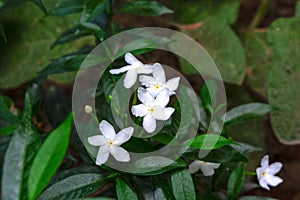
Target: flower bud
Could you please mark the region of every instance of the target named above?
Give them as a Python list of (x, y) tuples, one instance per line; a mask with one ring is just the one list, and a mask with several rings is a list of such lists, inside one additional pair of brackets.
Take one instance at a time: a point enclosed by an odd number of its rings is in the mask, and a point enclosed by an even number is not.
[(85, 111), (87, 114), (91, 114), (93, 112), (93, 108), (89, 105), (86, 105), (85, 107)]

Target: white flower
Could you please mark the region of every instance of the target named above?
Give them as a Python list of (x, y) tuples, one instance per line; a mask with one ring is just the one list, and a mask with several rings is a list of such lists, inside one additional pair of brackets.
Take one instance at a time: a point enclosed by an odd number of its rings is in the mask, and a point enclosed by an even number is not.
[(114, 129), (113, 126), (103, 119), (99, 125), (100, 132), (104, 135), (98, 135), (90, 137), (88, 137), (88, 141), (91, 145), (96, 146), (100, 146), (99, 150), (98, 151), (96, 159), (96, 163), (97, 165), (101, 165), (107, 161), (110, 153), (117, 161), (125, 162), (128, 162), (130, 159), (129, 153), (123, 148), (119, 146), (126, 142), (130, 139), (132, 135), (134, 130), (133, 127), (130, 127), (123, 129), (116, 134)]
[(131, 112), (137, 117), (143, 117), (143, 126), (145, 130), (149, 133), (151, 133), (155, 131), (156, 127), (156, 120), (168, 120), (175, 110), (175, 109), (170, 107), (166, 107), (169, 101), (170, 96), (169, 98), (168, 91), (164, 90), (159, 93), (155, 99), (146, 89), (140, 87), (137, 92), (138, 92), (138, 97), (142, 104), (132, 106)]
[(109, 71), (112, 74), (117, 74), (125, 72), (127, 72), (124, 81), (124, 87), (129, 89), (130, 88), (135, 84), (137, 77), (138, 74), (149, 74), (153, 72), (153, 66), (151, 65), (145, 65), (134, 57), (131, 53), (126, 53), (125, 56), (125, 60), (129, 65), (123, 67), (118, 69), (113, 69)]
[(220, 168), (218, 167), (222, 164), (218, 163), (214, 163), (208, 162), (197, 160), (193, 161), (189, 166), (189, 171), (191, 174), (196, 172), (200, 169), (204, 175), (205, 176), (212, 176), (214, 173), (215, 169)]
[(257, 168), (256, 171), (258, 180), (261, 187), (266, 189), (269, 190), (270, 190), (269, 185), (274, 187), (278, 185), (284, 181), (279, 177), (274, 175), (277, 173), (281, 170), (282, 166), (283, 166), (282, 163), (278, 162), (272, 163), (274, 164), (269, 165), (269, 157), (270, 156), (266, 155), (262, 158), (261, 163), (261, 167)]
[(153, 72), (153, 77), (144, 75), (142, 75), (139, 77), (139, 81), (144, 85), (146, 86), (148, 91), (150, 92), (152, 96), (156, 97), (159, 93), (161, 91), (164, 89), (168, 89), (169, 94), (170, 96), (176, 93), (174, 92), (178, 87), (180, 79), (180, 77), (176, 77), (171, 79), (166, 82), (166, 78), (165, 73), (163, 67), (158, 63), (156, 63), (152, 66), (154, 67)]

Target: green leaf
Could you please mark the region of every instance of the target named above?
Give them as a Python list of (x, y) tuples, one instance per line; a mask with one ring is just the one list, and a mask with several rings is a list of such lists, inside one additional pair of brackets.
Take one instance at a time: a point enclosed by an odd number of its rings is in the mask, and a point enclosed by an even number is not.
[(18, 126), (19, 125), (13, 124), (12, 125), (8, 125), (4, 127), (0, 128), (0, 135), (3, 136), (11, 135)]
[(52, 44), (51, 48), (52, 50), (55, 46), (71, 42), (81, 38), (90, 34), (87, 33), (82, 31), (77, 27), (74, 27), (66, 31), (59, 35), (53, 44)]
[(131, 13), (141, 15), (157, 16), (165, 14), (173, 13), (174, 12), (163, 5), (155, 1), (132, 1), (126, 3), (120, 8), (119, 8), (117, 12), (124, 13)]
[(99, 41), (103, 41), (105, 37), (105, 33), (103, 29), (97, 25), (93, 23), (87, 22), (81, 22), (83, 23), (79, 23), (79, 28), (80, 26), (83, 30), (88, 32), (94, 35)]
[(10, 107), (13, 105), (7, 105), (5, 98), (5, 97), (0, 95), (0, 118), (8, 122), (13, 123), (19, 123), (19, 118), (10, 111)]
[(37, 5), (41, 10), (43, 13), (47, 15), (47, 10), (42, 1), (43, 0), (29, 0), (31, 1)]
[(248, 160), (244, 155), (230, 146), (224, 146), (224, 147), (214, 150), (210, 151), (210, 153), (205, 157), (205, 161), (212, 162), (220, 163), (239, 162), (247, 162)]
[(174, 196), (176, 200), (196, 200), (196, 196), (195, 191), (193, 180), (188, 170), (186, 169), (182, 169), (184, 170), (179, 170), (172, 173), (171, 175), (172, 187)]
[(64, 1), (60, 1), (54, 5), (54, 6), (51, 10), (50, 9), (48, 13), (49, 15), (58, 16), (64, 15), (81, 12), (83, 7), (83, 1), (77, 0), (62, 0)]
[(48, 184), (61, 163), (64, 157), (68, 147), (70, 135), (71, 130), (73, 121), (73, 114), (71, 113), (67, 119), (57, 128), (48, 136), (46, 140), (37, 153), (36, 157), (35, 157), (30, 170), (28, 181), (28, 187), (29, 199), (36, 199), (38, 196)]
[(230, 200), (232, 200), (236, 198), (239, 194), (243, 186), (244, 182), (244, 175), (245, 177), (244, 170), (244, 165), (239, 165), (231, 174), (228, 181), (228, 195)]
[(222, 136), (214, 134), (205, 134), (196, 137), (190, 141), (185, 144), (185, 145), (195, 148), (206, 150), (218, 149), (219, 148), (229, 144), (235, 144), (234, 142)]
[(115, 200), (115, 199), (107, 197), (98, 197), (94, 198), (86, 198), (83, 200)]
[(38, 150), (40, 143), (40, 139), (39, 135), (35, 130), (32, 124), (32, 107), (28, 93), (26, 93), (25, 98), (25, 107), (20, 125), (17, 128), (14, 132), (5, 155), (3, 167), (2, 182), (2, 200), (13, 199), (17, 200), (22, 199), (27, 199), (27, 183), (29, 170), (36, 151)]
[[(172, 194), (172, 189), (170, 184), (168, 180), (169, 179), (160, 178), (156, 178), (155, 177), (154, 182), (157, 186), (157, 188), (161, 189), (162, 193), (163, 193), (160, 198), (154, 198), (158, 200), (163, 199), (171, 200), (175, 199), (173, 193)], [(153, 193), (156, 194), (156, 192)], [(157, 191), (156, 189), (155, 191)]]
[(116, 181), (116, 191), (118, 199), (119, 200), (136, 200), (138, 199), (136, 194), (135, 193), (126, 183), (121, 180), (117, 178)]
[(98, 189), (105, 184), (105, 183), (108, 179), (97, 173), (98, 174), (92, 173), (85, 173), (81, 174), (77, 174), (66, 178), (61, 181), (54, 184), (47, 188), (41, 195), (38, 199), (39, 200), (73, 200), (79, 198), (83, 198), (92, 193)]
[(274, 49), (273, 63), (269, 78), (268, 89), (268, 97), (270, 104), (278, 108), (271, 113), (271, 121), (276, 135), (282, 142), (289, 143), (300, 142), (300, 95), (299, 91), (300, 77), (300, 68), (299, 64), (300, 56), (300, 48), (299, 50), (300, 42), (300, 18), (292, 18), (290, 19), (279, 19), (272, 23), (268, 32), (268, 37)]
[[(222, 77), (225, 82), (237, 84), (241, 84), (244, 78), (246, 67), (246, 62), (244, 49), (239, 39), (233, 31), (228, 24), (212, 19), (205, 21), (203, 25), (199, 28), (195, 30), (187, 31), (185, 32), (189, 35), (202, 45), (209, 54), (214, 60), (220, 72)], [(183, 59), (179, 59), (181, 67), (184, 73), (189, 74), (193, 74), (198, 73), (193, 66)], [(199, 63), (200, 67), (203, 68), (203, 66)]]
[(206, 109), (211, 113), (213, 113), (213, 109), (215, 105), (217, 96), (217, 87), (215, 81), (211, 80), (207, 80), (209, 81), (206, 81), (202, 88), (201, 87), (200, 95), (202, 102), (203, 107)]
[(258, 196), (244, 196), (242, 197), (241, 197), (237, 200), (276, 200), (276, 199), (268, 197)]
[(215, 18), (220, 21), (225, 21), (229, 23), (234, 23), (237, 18), (238, 14), (239, 6), (239, 0), (221, 0), (223, 1), (215, 0), (208, 0), (210, 1), (200, 0), (202, 1), (187, 0), (183, 3), (179, 0), (170, 0), (171, 7), (174, 11), (174, 17), (176, 21), (183, 23), (193, 23), (201, 21), (211, 17)]
[(265, 97), (267, 96), (267, 90), (269, 74), (271, 68), (273, 51), (268, 41), (267, 36), (267, 32), (252, 32), (242, 35), (242, 40), (245, 50), (246, 54), (247, 70), (247, 78), (246, 80), (249, 85), (251, 89)]
[(268, 113), (272, 110), (272, 107), (270, 105), (261, 103), (251, 103), (247, 104), (241, 105), (230, 110), (226, 113), (225, 124), (226, 126), (231, 125), (235, 125), (241, 123), (242, 123), (247, 120), (259, 117), (261, 117)]

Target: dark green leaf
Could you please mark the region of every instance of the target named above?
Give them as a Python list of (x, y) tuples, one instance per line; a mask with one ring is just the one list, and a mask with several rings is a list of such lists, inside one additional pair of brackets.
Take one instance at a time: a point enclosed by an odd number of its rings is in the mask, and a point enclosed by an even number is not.
[(172, 173), (171, 175), (172, 187), (174, 196), (176, 200), (196, 200), (196, 196), (195, 191), (193, 180), (188, 170), (186, 169), (182, 169), (184, 170), (179, 170)]
[(210, 152), (205, 158), (206, 161), (219, 163), (238, 162), (247, 162), (248, 160), (245, 156), (230, 146), (224, 146), (224, 147), (214, 150), (210, 151)]
[(121, 180), (117, 178), (116, 181), (116, 190), (117, 196), (119, 200), (138, 200), (137, 196), (133, 190), (124, 182)]
[(229, 144), (234, 144), (234, 142), (222, 136), (214, 134), (205, 134), (196, 137), (191, 141), (187, 142), (185, 145), (195, 148), (206, 150), (218, 149), (219, 148)]
[(183, 3), (179, 0), (170, 0), (171, 8), (174, 9), (174, 14), (175, 20), (184, 23), (193, 23), (198, 22), (204, 20), (208, 18), (215, 18), (220, 21), (225, 21), (229, 23), (234, 23), (238, 15), (239, 5), (239, 0), (221, 0), (223, 1), (215, 0), (208, 0), (210, 1), (200, 0), (202, 1), (187, 0)]
[(268, 87), (268, 99), (270, 104), (278, 108), (271, 113), (271, 122), (276, 135), (282, 142), (293, 143), (300, 140), (300, 95), (299, 91), (300, 77), (300, 67), (299, 63), (300, 57), (300, 48), (299, 50), (300, 42), (300, 18), (294, 17), (296, 18), (284, 19), (277, 19), (270, 27), (268, 31), (268, 38), (272, 45), (274, 50), (273, 63), (269, 78)]
[(94, 198), (86, 198), (82, 200), (115, 200), (115, 199), (107, 197), (96, 197)]
[(261, 103), (248, 103), (250, 104), (241, 105), (230, 110), (226, 113), (225, 125), (229, 125), (238, 124), (250, 119), (261, 117), (268, 113), (272, 110), (272, 107), (270, 105)]
[(83, 2), (79, 0), (62, 0), (64, 1), (59, 1), (51, 10), (50, 9), (48, 13), (49, 15), (58, 16), (65, 15), (75, 13), (82, 12)]
[[(241, 84), (244, 78), (246, 67), (246, 62), (244, 49), (238, 37), (230, 27), (228, 24), (215, 20), (208, 20), (198, 29), (185, 32), (195, 39), (201, 44), (214, 60), (219, 70), (224, 81), (227, 82), (237, 84)], [(184, 60), (180, 58), (180, 65), (183, 71), (187, 74), (193, 74), (198, 73), (191, 64)], [(203, 63), (199, 63), (198, 67), (205, 68), (205, 60)]]
[(92, 193), (103, 185), (107, 179), (101, 175), (97, 173), (98, 174), (92, 173), (86, 173), (82, 174), (77, 174), (64, 179), (63, 180), (52, 185), (44, 191), (38, 199), (39, 200), (72, 200), (80, 198), (83, 198)]
[(11, 105), (7, 105), (5, 101), (5, 97), (4, 96), (0, 96), (0, 118), (8, 122), (13, 123), (18, 123), (20, 121), (18, 117), (11, 112), (10, 109)]
[(41, 10), (43, 13), (47, 15), (47, 10), (42, 1), (43, 0), (29, 0), (31, 1), (37, 5)]
[(118, 12), (123, 13), (131, 13), (135, 14), (144, 15), (157, 16), (165, 14), (173, 13), (174, 12), (163, 5), (155, 1), (132, 1), (126, 3), (120, 8), (119, 8)]
[(5, 155), (4, 163), (3, 167), (2, 184), (2, 200), (13, 199), (17, 200), (22, 199), (27, 199), (27, 187), (28, 175), (31, 164), (35, 154), (40, 144), (40, 138), (38, 134), (33, 127), (32, 122), (32, 107), (28, 93), (26, 93), (25, 100), (25, 109), (22, 118), (21, 123), (14, 132)]
[(5, 136), (12, 134), (17, 127), (19, 125), (13, 124), (12, 125), (8, 125), (4, 127), (0, 128), (0, 135)]
[(156, 178), (155, 180), (154, 178), (154, 182), (157, 186), (157, 188), (160, 188), (163, 194), (162, 198), (156, 198), (157, 200), (164, 199), (171, 200), (175, 199), (172, 192), (172, 188), (170, 183), (169, 183), (168, 179), (162, 178)]
[(205, 83), (201, 89), (200, 95), (203, 107), (208, 110), (211, 114), (213, 113), (213, 109), (215, 105), (217, 96), (217, 88), (216, 84), (214, 80), (209, 80), (205, 82)]
[(236, 198), (239, 194), (243, 186), (244, 182), (244, 167), (243, 165), (239, 165), (231, 174), (228, 181), (228, 195), (230, 200), (232, 200)]
[(103, 41), (105, 36), (105, 33), (102, 29), (102, 28), (97, 25), (93, 23), (87, 22), (81, 22), (83, 23), (79, 23), (79, 28), (80, 26), (83, 30), (88, 32), (94, 35), (99, 41)]
[(58, 168), (64, 157), (69, 143), (70, 133), (73, 121), (73, 114), (71, 113), (67, 119), (56, 129), (48, 136), (46, 140), (37, 153), (36, 157), (35, 157), (30, 170), (28, 181), (28, 185), (29, 199), (35, 199), (40, 194), (50, 181), (52, 177)]
[(51, 49), (58, 45), (59, 45), (71, 42), (78, 39), (88, 35), (90, 35), (86, 32), (81, 31), (78, 27), (74, 27), (64, 32), (60, 35), (57, 38), (51, 47)]

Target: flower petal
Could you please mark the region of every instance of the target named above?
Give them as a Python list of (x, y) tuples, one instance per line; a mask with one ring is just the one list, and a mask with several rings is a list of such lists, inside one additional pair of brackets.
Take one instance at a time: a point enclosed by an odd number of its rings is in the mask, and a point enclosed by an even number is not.
[(104, 136), (106, 138), (112, 140), (114, 140), (116, 134), (114, 129), (112, 125), (105, 120), (102, 120), (99, 125), (99, 128), (101, 132)]
[(145, 85), (151, 82), (153, 82), (153, 80), (154, 80), (152, 76), (142, 75), (139, 76), (139, 80), (143, 86), (144, 85)]
[(197, 160), (193, 161), (189, 166), (189, 171), (191, 174), (195, 173), (200, 169), (201, 161)]
[(151, 65), (144, 65), (138, 69), (137, 72), (139, 74), (148, 74), (153, 73), (153, 66)]
[(132, 127), (127, 127), (129, 128), (125, 128), (118, 132), (115, 138), (114, 143), (117, 145), (121, 145), (126, 142), (130, 139), (134, 131), (134, 128)]
[(137, 117), (144, 117), (148, 112), (149, 114), (148, 107), (143, 104), (140, 104), (132, 106), (131, 110), (133, 115)]
[(111, 69), (109, 72), (112, 74), (118, 74), (123, 73), (127, 71), (132, 69), (132, 66), (130, 65), (128, 65), (121, 68), (117, 69)]
[(107, 142), (107, 139), (102, 135), (98, 135), (94, 136), (88, 137), (88, 143), (94, 146), (98, 146), (103, 145)]
[(151, 84), (146, 84), (147, 89), (146, 87), (146, 89), (151, 95), (152, 96), (155, 98), (156, 96), (157, 98), (157, 96), (164, 88), (163, 87), (157, 88), (156, 89), (155, 85)]
[(168, 104), (170, 99), (169, 94), (167, 89), (163, 89), (157, 96), (153, 104), (156, 105), (163, 107), (164, 107)]
[(177, 77), (173, 78), (169, 80), (164, 84), (166, 88), (167, 87), (169, 90), (173, 91), (177, 89), (179, 84), (180, 78), (181, 77)]
[(112, 145), (109, 149), (110, 152), (114, 158), (118, 161), (122, 162), (126, 162), (130, 161), (130, 156), (128, 152), (123, 148), (119, 146), (115, 145)]
[(204, 165), (203, 163), (200, 167), (201, 170), (204, 176), (212, 176), (214, 173), (214, 168), (213, 168), (210, 166), (206, 164)]
[(96, 159), (96, 165), (101, 165), (105, 163), (108, 159), (109, 155), (108, 146), (106, 145), (102, 145), (104, 146), (100, 146)]
[(161, 106), (154, 106), (154, 110), (152, 114), (153, 117), (158, 120), (168, 120), (175, 110), (175, 109), (170, 107), (166, 108), (162, 108)]
[(269, 157), (270, 156), (266, 155), (262, 158), (261, 163), (262, 168), (265, 168), (269, 166)]
[(148, 106), (152, 104), (154, 101), (154, 97), (145, 89), (140, 87), (137, 92), (138, 94), (138, 99), (144, 104)]
[(131, 70), (127, 71), (124, 81), (124, 87), (128, 89), (132, 87), (135, 83), (137, 78), (137, 74), (136, 70), (132, 69), (134, 70)]
[(153, 69), (153, 73), (154, 81), (158, 83), (164, 84), (166, 81), (165, 71), (164, 70), (162, 66), (160, 65), (162, 64), (156, 63), (152, 66), (154, 67)]
[(274, 174), (278, 173), (281, 169), (283, 165), (281, 162), (276, 162), (272, 164), (271, 164), (267, 170), (268, 174), (274, 175)]
[(207, 166), (209, 166), (214, 169), (220, 168), (218, 167), (222, 164), (218, 163), (215, 163), (207, 162)]
[(256, 170), (257, 178), (260, 179), (263, 177), (262, 174), (264, 171), (265, 170), (261, 167), (258, 167)]
[(125, 56), (125, 61), (129, 64), (134, 65), (138, 65), (142, 66), (144, 64), (142, 63), (134, 56), (130, 53), (126, 53)]
[(266, 180), (268, 184), (274, 187), (278, 186), (279, 184), (283, 182), (283, 179), (279, 178), (281, 177), (271, 175), (267, 175), (269, 176), (266, 176)]
[(150, 113), (146, 115), (145, 116), (143, 119), (143, 126), (145, 130), (149, 133), (151, 133), (155, 131), (156, 127), (156, 120), (152, 117)]
[(267, 181), (264, 177), (260, 179), (259, 180), (259, 185), (263, 188), (269, 190), (270, 190), (270, 189), (267, 183)]

